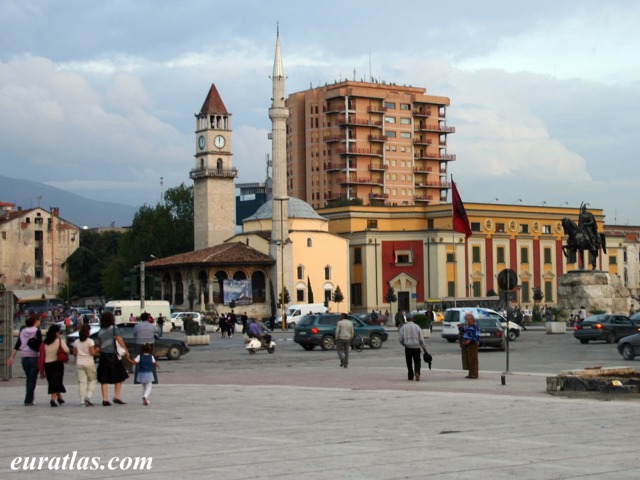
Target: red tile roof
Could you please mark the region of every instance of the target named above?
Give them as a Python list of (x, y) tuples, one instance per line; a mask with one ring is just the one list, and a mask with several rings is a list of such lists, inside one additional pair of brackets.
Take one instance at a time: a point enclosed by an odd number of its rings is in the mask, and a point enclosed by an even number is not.
[(214, 84), (213, 83), (208, 94), (201, 109), (200, 113), (203, 114), (217, 113), (228, 114), (228, 112)]
[(275, 264), (275, 260), (270, 256), (262, 253), (242, 243), (235, 242), (233, 243), (227, 243), (191, 252), (184, 253), (147, 262), (146, 267), (151, 270), (154, 269), (162, 269), (168, 267), (174, 267), (192, 265), (199, 265), (203, 266), (212, 265), (233, 265), (246, 264), (271, 265)]

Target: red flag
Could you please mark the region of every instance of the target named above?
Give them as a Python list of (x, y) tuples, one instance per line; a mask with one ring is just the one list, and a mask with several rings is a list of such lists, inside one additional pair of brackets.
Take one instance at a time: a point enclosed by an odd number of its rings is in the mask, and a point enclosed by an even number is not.
[(472, 235), (471, 229), (465, 208), (457, 190), (456, 184), (452, 181), (452, 200), (453, 222), (453, 231), (460, 233), (464, 233), (467, 238)]

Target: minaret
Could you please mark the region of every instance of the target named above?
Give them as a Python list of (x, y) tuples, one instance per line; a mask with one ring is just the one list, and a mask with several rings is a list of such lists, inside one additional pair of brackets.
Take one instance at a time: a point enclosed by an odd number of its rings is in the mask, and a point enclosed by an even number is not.
[(270, 255), (277, 260), (272, 277), (274, 281), (276, 301), (284, 291), (284, 286), (289, 286), (288, 290), (291, 296), (292, 292), (290, 287), (291, 267), (291, 247), (289, 239), (288, 212), (288, 202), (286, 178), (286, 123), (290, 113), (285, 105), (285, 83), (278, 27), (272, 79), (273, 90), (272, 97), (272, 104), (269, 110), (269, 116), (272, 122), (272, 145), (273, 179), (272, 224)]
[(194, 182), (194, 251), (220, 244), (235, 234), (235, 190), (234, 181), (237, 176), (237, 170), (232, 166), (231, 133), (231, 115), (227, 110), (215, 86), (212, 85), (200, 111), (196, 116), (195, 147), (195, 168), (189, 173)]

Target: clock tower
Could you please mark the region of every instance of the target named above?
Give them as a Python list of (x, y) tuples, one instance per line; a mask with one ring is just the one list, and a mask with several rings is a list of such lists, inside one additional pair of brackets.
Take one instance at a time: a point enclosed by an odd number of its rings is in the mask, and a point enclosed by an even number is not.
[(235, 192), (234, 181), (238, 172), (232, 165), (231, 140), (231, 115), (227, 110), (215, 86), (213, 83), (201, 109), (196, 115), (195, 148), (195, 167), (190, 173), (190, 177), (194, 182), (194, 251), (220, 244), (235, 234)]

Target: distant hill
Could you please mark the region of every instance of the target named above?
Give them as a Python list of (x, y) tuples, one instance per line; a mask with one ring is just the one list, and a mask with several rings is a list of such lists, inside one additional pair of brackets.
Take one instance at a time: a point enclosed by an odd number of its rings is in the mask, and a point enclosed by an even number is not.
[(62, 218), (79, 227), (87, 226), (91, 228), (100, 226), (105, 227), (111, 226), (122, 227), (131, 225), (134, 215), (140, 209), (134, 206), (93, 200), (53, 187), (40, 183), (22, 179), (16, 179), (0, 175), (0, 201), (12, 203), (24, 209), (33, 208), (38, 206), (36, 198), (41, 197), (40, 207), (47, 209), (51, 206), (58, 207)]

